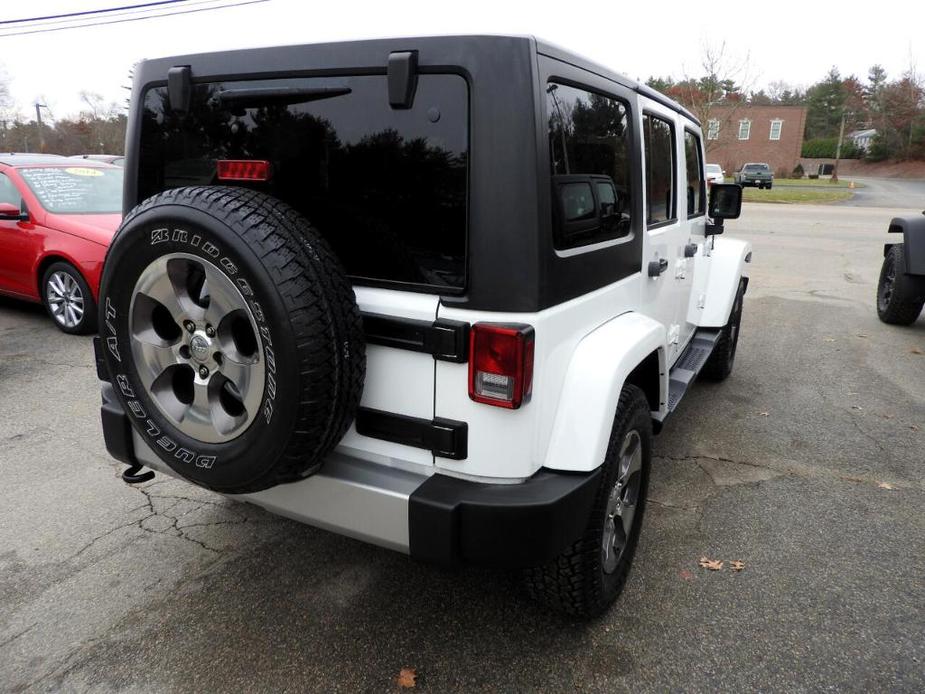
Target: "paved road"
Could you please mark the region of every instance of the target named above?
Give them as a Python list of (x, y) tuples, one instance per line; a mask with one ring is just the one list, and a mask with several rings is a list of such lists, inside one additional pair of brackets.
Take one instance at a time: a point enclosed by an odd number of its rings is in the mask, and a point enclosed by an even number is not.
[[(0, 302), (0, 689), (11, 691), (390, 691), (400, 667), (417, 667), (421, 691), (893, 690), (925, 690), (925, 483), (925, 317), (908, 329), (879, 324), (872, 306), (885, 225), (895, 210), (751, 205), (727, 232), (751, 239), (755, 251), (736, 372), (722, 385), (698, 384), (657, 440), (650, 505), (633, 574), (622, 600), (601, 620), (584, 625), (546, 614), (520, 595), (511, 576), (483, 570), (446, 571), (414, 563), (403, 556), (303, 526), (160, 476), (142, 488), (129, 488), (116, 479), (121, 469), (103, 451), (97, 413), (98, 398), (88, 339), (61, 336), (37, 310)], [(703, 571), (696, 563), (700, 556), (746, 562), (742, 573)]]
[(863, 187), (856, 189), (852, 198), (839, 204), (841, 205), (859, 207), (913, 208), (919, 212), (925, 209), (925, 180), (874, 178), (854, 178), (856, 182), (863, 184)]

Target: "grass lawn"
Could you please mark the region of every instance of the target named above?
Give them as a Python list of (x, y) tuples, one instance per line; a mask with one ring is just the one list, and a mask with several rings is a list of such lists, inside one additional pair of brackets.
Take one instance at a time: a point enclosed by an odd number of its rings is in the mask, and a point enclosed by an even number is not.
[[(849, 189), (850, 179), (845, 177), (841, 178), (838, 183), (832, 184), (830, 180), (812, 179), (805, 178), (799, 179), (785, 179), (775, 178), (773, 182), (773, 186), (783, 186), (818, 187), (832, 189)], [(854, 188), (863, 188), (863, 184), (855, 183)], [(730, 183), (735, 181), (731, 178), (727, 177), (725, 182)]]
[(743, 200), (747, 202), (757, 202), (795, 204), (823, 204), (848, 199), (853, 195), (850, 190), (790, 188), (786, 186), (778, 188), (776, 180), (775, 185), (771, 190), (760, 190), (756, 188), (744, 188), (743, 193)]
[[(820, 187), (836, 189), (843, 188), (847, 189), (851, 179), (842, 177), (836, 184), (828, 180), (812, 179), (805, 178), (801, 179), (774, 179), (774, 186), (780, 185), (783, 186), (805, 186)], [(855, 188), (862, 188), (862, 184), (855, 183)]]

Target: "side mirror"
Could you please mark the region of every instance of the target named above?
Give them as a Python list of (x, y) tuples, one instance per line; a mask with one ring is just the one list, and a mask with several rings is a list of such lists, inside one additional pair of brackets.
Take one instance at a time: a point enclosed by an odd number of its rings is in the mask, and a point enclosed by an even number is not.
[(715, 220), (735, 219), (740, 216), (742, 199), (742, 186), (735, 184), (716, 183), (712, 186), (709, 201), (708, 216)]
[(29, 217), (27, 213), (21, 211), (20, 207), (11, 203), (0, 203), (0, 221), (28, 221)]
[(710, 192), (708, 211), (708, 216), (712, 221), (706, 224), (706, 235), (716, 235), (724, 232), (724, 219), (735, 219), (740, 216), (742, 199), (742, 187), (738, 184), (717, 183), (711, 187)]

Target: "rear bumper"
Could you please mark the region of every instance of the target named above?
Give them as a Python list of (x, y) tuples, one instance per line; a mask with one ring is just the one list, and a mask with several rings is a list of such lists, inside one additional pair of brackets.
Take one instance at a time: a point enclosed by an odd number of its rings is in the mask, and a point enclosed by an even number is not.
[[(554, 558), (583, 534), (598, 486), (600, 470), (578, 474), (542, 470), (520, 484), (479, 483), (438, 474), (416, 474), (334, 452), (319, 472), (301, 481), (250, 494), (228, 496), (250, 502), (275, 513), (338, 533), (409, 554), (414, 558), (445, 565), (470, 564), (510, 568), (537, 566)], [(174, 474), (134, 431), (110, 384), (103, 383), (101, 416), (106, 447), (113, 457), (128, 464), (138, 463), (167, 474)]]

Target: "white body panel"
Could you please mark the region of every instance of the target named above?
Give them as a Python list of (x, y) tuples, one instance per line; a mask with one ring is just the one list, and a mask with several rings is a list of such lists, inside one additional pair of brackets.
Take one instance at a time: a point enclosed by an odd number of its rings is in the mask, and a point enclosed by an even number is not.
[[(560, 398), (544, 466), (553, 469), (579, 471), (591, 471), (603, 462), (611, 432), (613, 419), (624, 381), (631, 371), (655, 350), (659, 352), (660, 372), (666, 373), (665, 360), (666, 331), (664, 325), (637, 313), (626, 313), (612, 320), (585, 337), (574, 352)], [(664, 403), (667, 378), (663, 376), (660, 389), (660, 402)]]
[[(675, 133), (674, 144), (675, 210), (674, 221), (646, 229), (643, 247), (642, 270), (646, 277), (639, 306), (627, 306), (624, 310), (635, 310), (665, 325), (667, 339), (666, 352), (669, 365), (675, 362), (694, 330), (687, 321), (687, 308), (694, 268), (690, 261), (684, 254), (684, 247), (691, 239), (693, 221), (686, 218), (686, 197), (681, 195), (682, 183), (686, 178), (683, 143), (684, 128), (689, 122), (674, 111), (650, 99), (640, 98), (640, 107), (637, 111), (637, 124), (642, 133), (645, 115), (650, 114), (671, 123)], [(668, 267), (657, 277), (648, 277), (648, 263), (667, 259)], [(644, 155), (640, 161), (644, 170), (646, 165)], [(643, 181), (647, 179), (644, 171)]]
[(700, 320), (700, 327), (721, 327), (727, 322), (741, 277), (747, 276), (747, 264), (750, 260), (751, 246), (748, 242), (722, 236), (718, 236), (713, 238), (713, 246), (709, 260), (711, 266), (705, 292), (705, 304)]
[[(434, 358), (426, 354), (375, 345), (367, 345), (366, 379), (360, 406), (393, 413), (429, 419), (434, 416)], [(357, 286), (355, 292), (360, 310), (371, 313), (419, 320), (434, 321), (439, 300), (436, 295)], [(412, 469), (433, 465), (433, 456), (430, 451), (360, 435), (352, 425), (336, 449), (347, 455), (391, 466)]]
[(438, 361), (436, 381), (436, 416), (467, 422), (469, 430), (467, 459), (459, 461), (436, 457), (435, 462), (438, 471), (470, 477), (504, 478), (512, 481), (529, 477), (545, 464), (548, 444), (567, 373), (578, 345), (587, 334), (612, 319), (615, 313), (638, 302), (641, 276), (636, 274), (617, 283), (535, 314), (476, 312), (445, 306), (440, 306), (440, 317), (474, 323), (479, 321), (524, 323), (534, 326), (536, 340), (532, 399), (516, 411), (474, 402), (468, 397), (468, 365)]

